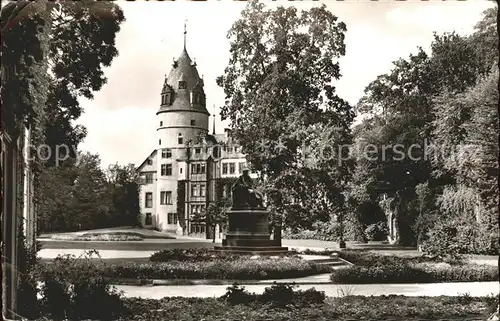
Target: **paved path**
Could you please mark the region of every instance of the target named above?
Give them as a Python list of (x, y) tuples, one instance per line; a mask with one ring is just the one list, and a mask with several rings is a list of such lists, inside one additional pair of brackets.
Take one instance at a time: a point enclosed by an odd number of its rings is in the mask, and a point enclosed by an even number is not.
[[(499, 286), (498, 282), (472, 282), (468, 283), (444, 283), (422, 284), (374, 284), (352, 285), (321, 284), (312, 286), (310, 285), (299, 285), (298, 289), (305, 290), (313, 287), (318, 290), (324, 291), (327, 296), (335, 297), (347, 294), (352, 295), (370, 296), (391, 295), (420, 296), (457, 296), (467, 293), (472, 296), (486, 296), (499, 293)], [(177, 296), (190, 297), (218, 297), (223, 295), (226, 291), (227, 285), (194, 285), (184, 286), (173, 285), (169, 286), (116, 286), (117, 289), (123, 291), (126, 297), (136, 297), (152, 299), (160, 299), (164, 297), (173, 297)], [(249, 292), (262, 293), (267, 285), (247, 285), (245, 287)]]

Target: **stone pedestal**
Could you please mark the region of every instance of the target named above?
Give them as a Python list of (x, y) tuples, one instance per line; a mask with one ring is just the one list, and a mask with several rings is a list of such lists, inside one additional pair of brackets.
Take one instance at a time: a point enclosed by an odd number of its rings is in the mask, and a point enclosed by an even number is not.
[(226, 238), (222, 241), (222, 246), (215, 246), (215, 251), (258, 255), (274, 255), (288, 252), (288, 247), (283, 247), (279, 244), (281, 240), (271, 240), (269, 228), (269, 212), (264, 209), (232, 209), (227, 212), (228, 216), (228, 225), (226, 234)]

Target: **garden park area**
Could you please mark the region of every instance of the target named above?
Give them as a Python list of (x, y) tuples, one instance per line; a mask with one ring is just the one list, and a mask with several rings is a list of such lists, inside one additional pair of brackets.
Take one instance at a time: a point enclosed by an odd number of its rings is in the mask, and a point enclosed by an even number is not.
[[(210, 41), (198, 63), (210, 66), (202, 78), (187, 54), (185, 21), (183, 60), (174, 60), (172, 69), (177, 81), (149, 93), (150, 83), (163, 80), (165, 54), (172, 55), (174, 35), (164, 42), (164, 30), (174, 31), (178, 22), (165, 10), (159, 20), (151, 18), (154, 8), (136, 20), (138, 11), (117, 2), (100, 1), (68, 2), (39, 0), (11, 2), (2, 8), (2, 146), (2, 218), (3, 318), (7, 320), (64, 321), (337, 320), (341, 321), (498, 320), (499, 283), (498, 200), (498, 45), (497, 6), (485, 6), (469, 23), (467, 32), (455, 32), (459, 23), (434, 33), (422, 28), (426, 19), (418, 19), (418, 28), (398, 25), (387, 29), (408, 31), (403, 35), (374, 26), (393, 24), (402, 7), (389, 7), (352, 22), (349, 14), (326, 2), (300, 10), (293, 6), (270, 5), (254, 0), (247, 2), (237, 13), (217, 16), (207, 8), (190, 8), (205, 25), (226, 21), (219, 31), (197, 37)], [(158, 133), (144, 171), (131, 161), (145, 143), (148, 130)], [(236, 179), (243, 161), (258, 177), (252, 185), (244, 174)], [(208, 128), (207, 96), (214, 104), (213, 136)], [(201, 159), (209, 147), (228, 157), (217, 163), (210, 157)], [(132, 109), (133, 126), (119, 118), (124, 107)], [(217, 116), (232, 128), (219, 134), (214, 130)], [(136, 126), (146, 122), (144, 106), (151, 106), (151, 128)], [(244, 155), (238, 164), (231, 158), (237, 149)], [(178, 98), (186, 99), (182, 109), (172, 107)], [(119, 138), (98, 133), (103, 126)], [(168, 44), (168, 49), (152, 46), (151, 41)], [(79, 117), (92, 114), (103, 123)], [(171, 112), (197, 116), (166, 117)], [(40, 147), (55, 153), (40, 156)], [(464, 2), (460, 12), (473, 12)], [(398, 52), (407, 39), (412, 46)], [(161, 53), (153, 67), (152, 53)], [(30, 160), (30, 147), (39, 154)], [(217, 228), (224, 237), (216, 242)], [(230, 182), (228, 190), (216, 188)], [(95, 131), (89, 135), (85, 124)], [(394, 44), (379, 41), (391, 38)]]
[[(483, 320), (495, 310), (498, 298), (498, 267), (490, 257), (478, 261), (465, 256), (448, 259), (430, 258), (411, 251), (399, 251), (395, 255), (386, 250), (377, 251), (355, 250), (322, 250), (294, 249), (285, 255), (259, 258), (247, 255), (219, 254), (208, 248), (173, 249), (154, 251), (150, 257), (136, 261), (124, 258), (120, 261), (98, 258), (98, 251), (87, 251), (80, 257), (63, 257), (36, 263), (32, 275), (39, 283), (38, 301), (33, 316), (42, 315), (49, 320), (61, 320), (62, 315), (72, 316), (76, 319), (123, 320), (156, 320), (168, 317), (177, 320), (214, 320), (250, 317), (261, 320), (293, 320), (300, 315), (302, 320), (353, 320), (363, 317), (369, 320), (451, 320)], [(353, 264), (322, 264), (308, 258), (340, 258)], [(440, 297), (438, 283), (445, 287), (460, 284), (460, 290)], [(415, 284), (429, 284), (433, 290), (412, 290)], [(403, 286), (408, 285), (405, 295), (398, 295), (397, 284)], [(364, 291), (366, 287), (374, 289), (371, 295)], [(389, 292), (384, 292), (383, 287), (389, 288)], [(478, 296), (477, 288), (483, 288)]]

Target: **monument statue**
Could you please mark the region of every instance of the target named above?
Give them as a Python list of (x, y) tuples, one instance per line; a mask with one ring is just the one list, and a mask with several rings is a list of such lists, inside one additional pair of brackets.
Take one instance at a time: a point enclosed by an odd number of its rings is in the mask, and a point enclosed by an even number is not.
[(254, 190), (253, 182), (250, 176), (248, 170), (244, 170), (243, 173), (232, 186), (232, 197), (233, 209), (258, 208), (263, 208), (263, 196), (258, 191)]
[(233, 205), (231, 209), (227, 211), (228, 221), (225, 237), (222, 241), (221, 246), (215, 246), (214, 249), (219, 252), (223, 252), (240, 253), (256, 255), (275, 255), (288, 252), (288, 247), (281, 247), (281, 239), (278, 241), (270, 239), (269, 220), (269, 213), (263, 205), (263, 195), (254, 189), (254, 186), (248, 170), (244, 170), (243, 173), (232, 186), (232, 199)]

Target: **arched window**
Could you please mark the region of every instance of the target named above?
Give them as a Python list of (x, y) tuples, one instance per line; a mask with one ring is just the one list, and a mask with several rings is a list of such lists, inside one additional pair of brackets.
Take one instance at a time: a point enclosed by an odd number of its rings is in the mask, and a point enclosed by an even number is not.
[(183, 138), (181, 133), (179, 133), (178, 136), (178, 144), (183, 144)]

